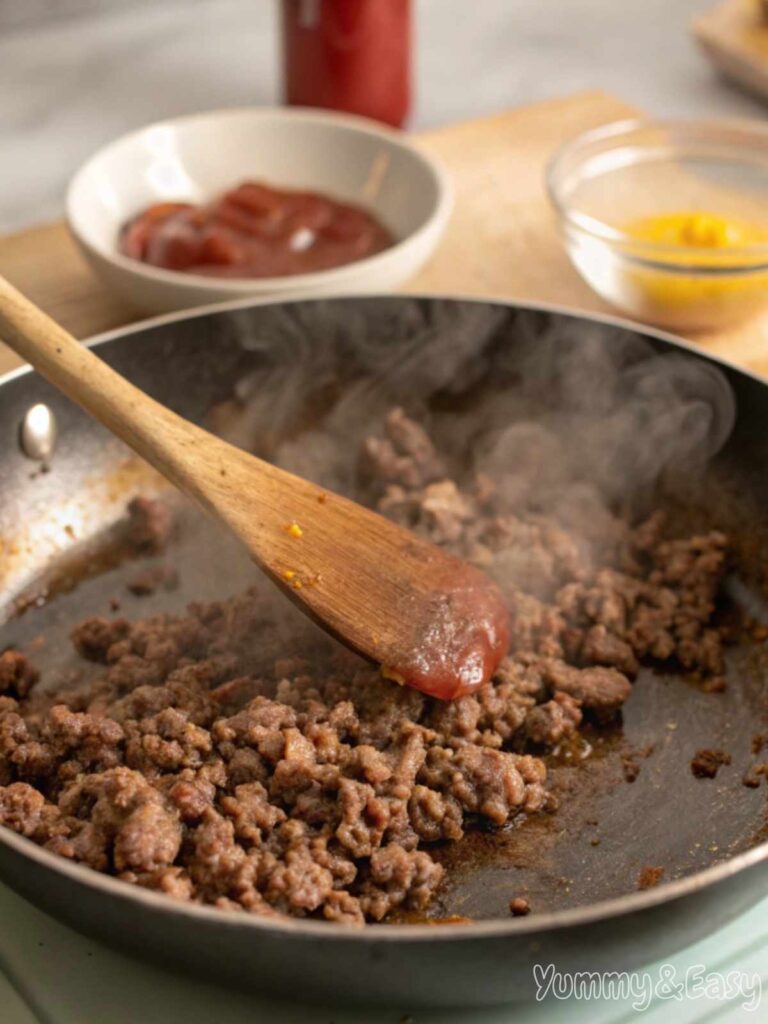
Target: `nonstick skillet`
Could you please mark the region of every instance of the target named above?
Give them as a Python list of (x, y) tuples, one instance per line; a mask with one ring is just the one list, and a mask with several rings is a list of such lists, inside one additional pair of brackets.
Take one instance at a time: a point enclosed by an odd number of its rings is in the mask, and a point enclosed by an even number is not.
[[(0, 878), (40, 907), (90, 935), (142, 957), (221, 982), (339, 1001), (382, 1001), (409, 1006), (495, 1003), (534, 993), (533, 965), (554, 963), (562, 970), (627, 970), (681, 948), (719, 927), (759, 899), (768, 883), (765, 791), (740, 783), (751, 757), (751, 739), (765, 724), (768, 682), (759, 644), (748, 650), (736, 645), (729, 654), (726, 692), (713, 694), (670, 675), (642, 670), (619, 725), (600, 732), (590, 758), (551, 767), (570, 795), (555, 814), (539, 815), (500, 831), (476, 831), (440, 853), (449, 878), (429, 918), (353, 929), (314, 921), (266, 919), (175, 902), (62, 860), (0, 827)], [(706, 382), (707, 435), (716, 459), (694, 461), (659, 484), (670, 489), (673, 503), (714, 519), (740, 537), (740, 565), (727, 582), (732, 599), (761, 619), (765, 528), (768, 386), (748, 374), (708, 359), (670, 338), (605, 319), (581, 318), (557, 310), (435, 298), (386, 297), (227, 307), (114, 332), (98, 341), (100, 355), (161, 402), (267, 455), (281, 444), (313, 456), (301, 469), (335, 486), (352, 486), (336, 456), (311, 442), (353, 390), (365, 411), (361, 431), (391, 404), (418, 402), (431, 409), (460, 449), (471, 446), (473, 411), (488, 402), (515, 412), (521, 373), (537, 373), (543, 383), (565, 363), (588, 368), (574, 379), (587, 403), (601, 366), (619, 350), (664, 357), (672, 375), (691, 360), (710, 369), (694, 378)], [(248, 587), (256, 570), (194, 510), (185, 510), (171, 556), (182, 568), (180, 590), (143, 598), (126, 596), (124, 583), (137, 567), (119, 548), (120, 525), (128, 499), (163, 488), (160, 482), (107, 433), (33, 373), (19, 371), (0, 382), (0, 606), (0, 647), (33, 644), (44, 678), (66, 671), (74, 656), (67, 636), (74, 623), (105, 610), (112, 594), (121, 593), (122, 614), (130, 618), (183, 607), (188, 600), (228, 596)], [(53, 413), (59, 433), (47, 461), (30, 460), (28, 411), (41, 402)], [(727, 749), (733, 761), (706, 783), (691, 775), (689, 758), (700, 747)], [(636, 891), (638, 875), (650, 865), (664, 865), (665, 882), (647, 891)], [(536, 911), (527, 918), (511, 919), (509, 895), (525, 890)], [(639, 502), (654, 483), (642, 458)], [(634, 760), (643, 762), (638, 773), (625, 771)], [(443, 923), (461, 916), (471, 923)]]

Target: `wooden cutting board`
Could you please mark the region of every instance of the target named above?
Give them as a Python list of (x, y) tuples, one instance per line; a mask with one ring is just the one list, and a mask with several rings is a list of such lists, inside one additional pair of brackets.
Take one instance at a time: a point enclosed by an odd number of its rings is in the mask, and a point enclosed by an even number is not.
[(768, 22), (760, 0), (722, 0), (717, 5), (694, 20), (692, 28), (694, 36), (718, 69), (754, 94), (764, 99), (768, 99)]
[[(452, 174), (457, 197), (456, 208), (445, 237), (433, 261), (403, 290), (551, 302), (587, 311), (611, 312), (610, 308), (593, 294), (572, 268), (557, 237), (554, 220), (544, 192), (543, 175), (548, 158), (563, 141), (587, 129), (638, 113), (617, 98), (601, 92), (586, 92), (427, 132), (417, 137), (421, 146), (442, 160)], [(136, 313), (103, 290), (78, 253), (61, 221), (0, 239), (0, 272), (81, 338), (137, 320)], [(768, 314), (748, 326), (695, 339), (704, 349), (768, 375)], [(17, 358), (0, 344), (0, 373), (18, 364)]]

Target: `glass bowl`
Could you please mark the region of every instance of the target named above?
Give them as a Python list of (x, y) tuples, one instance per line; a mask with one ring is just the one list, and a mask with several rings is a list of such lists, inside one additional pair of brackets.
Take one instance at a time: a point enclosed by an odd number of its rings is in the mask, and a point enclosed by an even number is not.
[(547, 167), (546, 182), (568, 254), (580, 274), (601, 297), (636, 318), (673, 329), (693, 331), (720, 328), (747, 319), (768, 306), (768, 128), (748, 121), (623, 121), (587, 132), (559, 149)]

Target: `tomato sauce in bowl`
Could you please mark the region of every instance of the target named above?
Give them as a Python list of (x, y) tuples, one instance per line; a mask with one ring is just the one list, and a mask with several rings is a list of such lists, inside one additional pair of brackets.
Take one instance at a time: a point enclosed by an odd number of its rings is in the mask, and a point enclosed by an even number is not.
[(316, 272), (352, 263), (387, 249), (396, 242), (392, 234), (373, 214), (353, 204), (343, 203), (321, 193), (278, 189), (260, 182), (246, 181), (206, 205), (168, 202), (152, 205), (123, 225), (118, 241), (121, 254), (162, 269), (226, 278), (268, 278)]

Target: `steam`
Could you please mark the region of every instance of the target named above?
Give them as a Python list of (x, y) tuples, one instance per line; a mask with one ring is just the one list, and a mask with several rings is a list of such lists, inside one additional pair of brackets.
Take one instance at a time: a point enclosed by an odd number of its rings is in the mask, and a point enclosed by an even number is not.
[(236, 399), (216, 424), (227, 437), (298, 473), (345, 493), (360, 493), (358, 450), (364, 436), (381, 433), (382, 419), (389, 408), (399, 404), (424, 425), (459, 480), (475, 469), (493, 476), (509, 509), (552, 513), (573, 502), (612, 509), (634, 507), (662, 485), (674, 487), (698, 475), (730, 435), (735, 417), (734, 397), (725, 376), (716, 367), (683, 353), (662, 353), (634, 332), (569, 318), (478, 303), (373, 299), (347, 303), (321, 302), (263, 308), (254, 327), (253, 312), (233, 315), (230, 326), (240, 344), (253, 353), (257, 368), (238, 384)]

